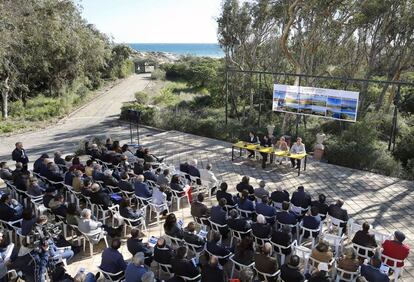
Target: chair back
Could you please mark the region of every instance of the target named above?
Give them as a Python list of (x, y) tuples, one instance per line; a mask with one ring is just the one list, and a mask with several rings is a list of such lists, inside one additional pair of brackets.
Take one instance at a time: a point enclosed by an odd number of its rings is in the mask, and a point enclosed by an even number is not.
[[(376, 248), (374, 247), (366, 247), (361, 245), (355, 244), (357, 243), (352, 243), (352, 245), (356, 252), (359, 257), (362, 257), (368, 259), (373, 255), (375, 254)], [(371, 252), (371, 256), (370, 254)]]
[(335, 256), (338, 257), (339, 255), (340, 250), (342, 250), (343, 245), (345, 237), (345, 234), (342, 234), (342, 236), (338, 236), (333, 234), (332, 234), (327, 233), (323, 234), (323, 240), (324, 240), (331, 246), (335, 248)]
[(233, 237), (239, 240), (241, 240), (243, 236), (247, 235), (251, 233), (251, 229), (250, 229), (246, 231), (239, 231), (229, 228)]
[(229, 212), (229, 211), (233, 209), (237, 209), (237, 206), (239, 205), (235, 204), (233, 205), (225, 205), (224, 209), (228, 214)]
[(209, 222), (208, 218), (201, 218), (194, 216), (193, 217), (195, 222), (202, 227), (203, 230), (206, 230)]
[(138, 201), (138, 205), (142, 207), (146, 207), (148, 204), (148, 203), (152, 201), (152, 197), (147, 198), (143, 197), (139, 197), (135, 195), (135, 197), (137, 200)]
[(398, 264), (400, 264), (404, 263), (404, 260), (401, 260), (390, 257), (381, 253), (381, 258), (384, 264), (388, 265), (389, 267), (397, 269), (397, 268), (401, 268), (403, 267), (398, 267)]
[(198, 276), (193, 277), (181, 276), (177, 276), (179, 277), (185, 281), (185, 282), (190, 281), (199, 281), (201, 278), (201, 274), (196, 275)]
[(263, 246), (266, 242), (270, 242), (270, 238), (261, 238), (254, 235), (252, 231), (252, 235), (254, 239), (254, 241), (256, 246)]
[(271, 274), (269, 273), (262, 272), (257, 269), (256, 265), (253, 266), (254, 269), (257, 273), (259, 277), (260, 281), (266, 281), (264, 282), (272, 281), (276, 280), (279, 276), (280, 274), (280, 270), (278, 270), (274, 273)]
[(238, 270), (240, 270), (244, 268), (249, 268), (253, 267), (254, 263), (254, 262), (251, 263), (247, 265), (245, 265), (236, 261), (234, 258), (234, 254), (229, 258), (233, 263), (234, 267)]
[(335, 268), (337, 272), (336, 273), (337, 277), (337, 281), (347, 281), (352, 282), (356, 281), (356, 280), (360, 273), (360, 267), (354, 272), (347, 271), (338, 267), (337, 262), (335, 262)]
[(318, 268), (318, 266), (320, 263), (324, 263), (328, 265), (329, 269), (330, 269), (333, 264), (334, 264), (335, 260), (334, 258), (330, 259), (332, 260), (328, 262), (320, 261), (316, 259), (311, 256), (309, 258), (309, 262), (312, 267), (314, 268)]
[(238, 206), (237, 209), (239, 212), (241, 217), (248, 218), (252, 218), (253, 214), (254, 216), (255, 211), (244, 210), (239, 208)]
[(279, 211), (282, 210), (282, 203), (278, 202), (272, 202), (274, 207)]
[(305, 212), (309, 209), (307, 208), (303, 209), (302, 207), (293, 205), (294, 204), (291, 204), (290, 209), (291, 211), (297, 215), (301, 215), (305, 213), (307, 213)]
[(348, 236), (351, 240), (353, 238), (356, 232), (362, 230), (362, 225), (356, 223), (354, 220), (350, 219), (348, 223)]
[(206, 244), (202, 245), (200, 245), (192, 244), (184, 240), (184, 244), (187, 245), (187, 246), (192, 252), (198, 256), (199, 254), (205, 250), (205, 248)]
[(307, 230), (310, 234), (310, 237), (315, 238), (318, 236), (313, 236), (314, 233), (320, 232), (321, 228), (321, 226), (316, 229), (312, 229), (304, 227), (301, 222), (299, 226), (300, 230), (300, 236), (304, 236), (304, 235)]
[(376, 230), (374, 229), (370, 229), (370, 233), (373, 234), (374, 234), (375, 238), (376, 241), (382, 244), (384, 241), (389, 239), (393, 236), (392, 235), (388, 233), (384, 233)]
[(184, 242), (184, 240), (182, 239), (180, 239), (176, 237), (171, 236), (167, 234), (164, 234), (164, 236), (165, 236), (171, 240), (172, 244), (175, 244), (177, 246), (181, 246)]
[(220, 228), (226, 228), (227, 226), (227, 224), (222, 225), (217, 223), (216, 223), (210, 219), (208, 219), (210, 223), (211, 228), (215, 231), (220, 232)]
[(281, 245), (277, 244), (272, 241), (269, 242), (272, 244), (274, 251), (275, 252), (280, 255), (284, 255), (283, 250), (294, 249), (296, 248), (297, 244), (297, 240), (294, 240), (290, 245), (286, 246)]
[[(107, 272), (101, 269), (100, 266), (97, 266), (99, 272), (102, 273), (103, 277), (108, 280), (112, 282), (116, 282), (121, 281), (124, 279), (124, 275), (122, 275), (124, 271), (121, 271), (117, 273), (113, 273)], [(122, 277), (117, 277), (120, 276)]]

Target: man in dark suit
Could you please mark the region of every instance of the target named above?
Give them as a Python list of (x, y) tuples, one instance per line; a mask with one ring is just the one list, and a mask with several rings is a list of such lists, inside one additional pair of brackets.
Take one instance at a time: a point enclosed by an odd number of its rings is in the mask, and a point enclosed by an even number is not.
[(311, 202), (311, 206), (316, 206), (320, 215), (323, 216), (322, 219), (325, 219), (328, 212), (328, 206), (325, 202), (326, 200), (326, 196), (323, 194), (319, 194), (318, 196), (318, 200), (317, 200)]
[(220, 190), (218, 192), (217, 190), (216, 197), (217, 201), (218, 201), (222, 198), (226, 199), (227, 203), (227, 205), (234, 206), (235, 204), (233, 197), (230, 193), (227, 193), (227, 190), (228, 186), (226, 182), (222, 182), (220, 186)]
[(211, 256), (209, 260), (208, 264), (203, 266), (201, 275), (202, 279), (201, 281), (204, 282), (214, 281), (215, 282), (223, 282), (225, 281), (224, 277), (224, 273), (222, 269), (219, 266), (217, 257), (213, 256)]
[[(215, 223), (222, 225), (226, 225), (227, 215), (226, 211), (225, 210), (226, 202), (227, 204), (226, 199), (223, 198), (219, 200), (219, 205), (211, 207), (211, 211), (210, 220)], [(223, 237), (223, 238), (227, 238), (228, 228), (227, 226), (223, 228), (220, 228), (220, 232)]]
[(295, 255), (294, 255), (290, 257), (289, 262), (284, 264), (281, 268), (281, 277), (284, 281), (297, 282), (301, 282), (305, 281), (305, 278), (299, 268), (300, 260), (299, 256)]
[(38, 173), (42, 170), (42, 167), (45, 167), (46, 169), (46, 165), (44, 164), (44, 160), (49, 158), (48, 154), (43, 154), (36, 160), (35, 161), (33, 165), (33, 172)]
[(105, 186), (118, 187), (118, 183), (117, 179), (113, 176), (113, 171), (112, 171), (108, 169), (104, 171), (103, 181)]
[[(111, 247), (105, 249), (102, 254), (102, 258), (100, 268), (105, 271), (111, 273), (117, 273), (121, 271), (125, 271), (127, 265), (124, 259), (122, 254), (117, 250), (121, 247), (121, 243), (120, 239), (116, 238), (112, 240)], [(118, 278), (123, 277), (123, 273), (117, 277)], [(114, 278), (116, 277), (111, 277)]]
[(278, 222), (284, 224), (295, 225), (297, 222), (297, 218), (295, 214), (293, 212), (289, 211), (290, 203), (286, 202), (283, 202), (282, 205), (282, 211), (278, 212), (277, 211), (276, 217)]
[(144, 181), (144, 176), (142, 175), (138, 175), (134, 184), (135, 195), (141, 198), (148, 198), (152, 197), (152, 193), (149, 188), (148, 183), (147, 185)]
[(194, 222), (190, 222), (187, 226), (187, 228), (185, 229), (183, 238), (185, 242), (190, 244), (198, 246), (197, 251), (202, 250), (204, 247), (205, 243), (205, 239), (202, 238), (195, 234), (195, 224)]
[(27, 170), (27, 168), (29, 160), (25, 150), (23, 147), (23, 146), (22, 142), (18, 142), (15, 144), (15, 148), (12, 153), (12, 160), (16, 161), (16, 163), (18, 162), (22, 163), (23, 167), (23, 170)]
[[(288, 246), (292, 243), (292, 239), (291, 228), (288, 226), (284, 226), (282, 229), (278, 230), (274, 230), (271, 237), (271, 241), (275, 244), (287, 247)], [(288, 255), (291, 253), (291, 249), (283, 249), (282, 252), (283, 254)]]
[(274, 218), (269, 220), (267, 221), (271, 224), (274, 224), (275, 220), (274, 217), (276, 216), (276, 209), (272, 206), (270, 205), (269, 198), (268, 196), (263, 196), (261, 200), (262, 200), (261, 203), (257, 203), (256, 207), (255, 208), (257, 214), (261, 214), (267, 218), (269, 218), (273, 217)]
[(371, 248), (377, 247), (377, 245), (374, 234), (371, 234), (369, 233), (370, 227), (369, 223), (365, 222), (364, 222), (362, 226), (362, 230), (360, 230), (356, 232), (353, 239), (352, 240), (353, 243), (366, 247), (373, 247)]
[(187, 259), (186, 260), (187, 254), (187, 248), (185, 247), (179, 247), (176, 252), (176, 255), (174, 259), (171, 264), (173, 273), (178, 276), (185, 276), (191, 278), (195, 277), (199, 275), (199, 270), (192, 262)]
[[(211, 234), (211, 240), (207, 242), (206, 248), (208, 252), (216, 256), (221, 257), (225, 257), (229, 255), (230, 254), (230, 250), (229, 250), (225, 247), (223, 245), (219, 244), (221, 237), (220, 233), (216, 232), (217, 231), (212, 231)], [(220, 259), (220, 263), (222, 266), (227, 263), (228, 259)]]
[(146, 181), (149, 180), (150, 180), (156, 183), (158, 178), (158, 177), (151, 169), (151, 165), (149, 164), (145, 164), (144, 167), (144, 171), (143, 175)]
[(100, 184), (94, 183), (91, 188), (92, 192), (90, 196), (90, 199), (91, 203), (101, 206), (104, 210), (107, 210), (109, 206), (112, 206), (112, 202), (109, 194), (103, 191), (99, 185)]
[(13, 180), (13, 172), (8, 166), (6, 162), (0, 162), (0, 178), (4, 180)]
[(102, 157), (102, 153), (97, 144), (92, 144), (90, 149), (89, 152), (89, 153), (93, 159), (101, 159)]
[(10, 195), (11, 194), (6, 193), (1, 196), (0, 201), (0, 219), (4, 221), (14, 221), (18, 220), (22, 218), (22, 209), (17, 209), (14, 207), (18, 205), (17, 204), (13, 204), (13, 201)]
[(380, 269), (382, 263), (380, 258), (376, 256), (373, 256), (371, 260), (370, 264), (362, 264), (361, 267), (361, 276), (365, 278), (367, 281), (372, 282), (389, 282), (390, 280), (387, 274), (383, 273)]
[(66, 166), (66, 162), (65, 161), (62, 157), (62, 152), (58, 151), (57, 150), (54, 154), (54, 160), (55, 164), (63, 166)]
[(144, 254), (145, 258), (145, 265), (150, 266), (153, 259), (153, 253), (150, 247), (142, 242), (142, 238), (139, 238), (140, 230), (134, 227), (131, 231), (131, 237), (127, 239), (127, 248), (130, 253), (131, 253), (133, 257), (136, 253), (141, 252)]
[(197, 201), (194, 201), (191, 205), (191, 214), (193, 217), (204, 218), (208, 218), (210, 214), (210, 211), (208, 207), (204, 204), (203, 203), (204, 197), (202, 193), (199, 193), (197, 196)]
[(194, 160), (192, 160), (188, 166), (188, 174), (195, 177), (200, 177), (200, 172), (198, 168), (196, 167), (198, 162), (197, 161), (195, 158)]
[(134, 165), (134, 166), (133, 170), (135, 175), (139, 175), (144, 173), (144, 162), (142, 160), (138, 160)]
[[(261, 253), (256, 253), (254, 256), (255, 265), (258, 271), (268, 274), (272, 274), (276, 272), (278, 269), (278, 263), (276, 258), (270, 256), (272, 252), (272, 247), (270, 243), (266, 242), (263, 246), (261, 250)], [(276, 281), (276, 278), (271, 277), (266, 280), (267, 281), (271, 282)], [(261, 275), (259, 275), (259, 278), (261, 278)]]
[(246, 218), (240, 218), (237, 211), (237, 210), (232, 209), (229, 213), (230, 217), (227, 220), (227, 226), (232, 230), (243, 232), (244, 232), (248, 231), (251, 227), (250, 225), (250, 221), (245, 219)]
[(62, 175), (58, 172), (59, 170), (53, 162), (49, 162), (47, 165), (47, 170), (45, 175), (44, 176), (49, 180), (56, 182), (63, 182), (64, 179), (63, 179)]
[(265, 217), (261, 214), (260, 213), (257, 217), (256, 222), (251, 225), (252, 233), (255, 237), (262, 238), (269, 238), (272, 230), (271, 225), (267, 224)]
[(304, 191), (304, 187), (303, 186), (299, 186), (296, 191), (292, 194), (291, 203), (296, 206), (298, 207), (302, 207), (303, 209), (307, 209), (311, 204), (311, 197), (309, 193)]
[[(319, 228), (321, 223), (321, 219), (318, 212), (318, 208), (316, 206), (312, 206), (309, 214), (303, 217), (302, 223), (303, 227), (310, 229), (317, 229)], [(308, 238), (310, 234), (309, 233), (307, 230), (304, 234), (304, 238)], [(312, 232), (312, 237), (316, 237), (319, 233), (320, 232)]]
[(121, 179), (118, 183), (118, 186), (121, 191), (132, 192), (136, 191), (135, 190), (132, 184), (129, 180), (129, 178), (128, 173), (125, 172), (121, 174)]
[(189, 172), (189, 164), (187, 162), (183, 162), (185, 163), (180, 164), (179, 168), (181, 172), (186, 173), (188, 174)]
[(346, 227), (348, 219), (349, 219), (348, 214), (346, 210), (342, 208), (344, 202), (342, 199), (338, 199), (335, 204), (331, 204), (328, 209), (328, 214), (332, 217), (333, 217), (342, 221), (345, 221), (339, 225), (344, 229), (342, 229), (343, 233), (346, 233)]
[(172, 259), (174, 255), (174, 251), (172, 250), (170, 246), (166, 245), (165, 239), (161, 237), (157, 240), (157, 243), (154, 248), (154, 255), (153, 257), (156, 262), (163, 264), (171, 265)]

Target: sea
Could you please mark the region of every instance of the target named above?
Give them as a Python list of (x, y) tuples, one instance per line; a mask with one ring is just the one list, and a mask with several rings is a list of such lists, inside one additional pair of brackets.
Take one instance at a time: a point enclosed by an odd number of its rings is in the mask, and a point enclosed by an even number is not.
[(203, 57), (208, 57), (219, 58), (224, 57), (224, 53), (218, 44), (192, 43), (131, 43), (127, 44), (132, 48), (137, 51), (146, 52), (165, 52), (172, 53), (178, 55), (191, 55)]

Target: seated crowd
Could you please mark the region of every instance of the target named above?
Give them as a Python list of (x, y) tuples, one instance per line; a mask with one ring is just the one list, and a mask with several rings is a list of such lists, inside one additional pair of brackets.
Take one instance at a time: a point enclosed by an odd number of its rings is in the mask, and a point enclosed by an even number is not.
[[(10, 270), (15, 270), (27, 281), (46, 281), (46, 276), (53, 281), (95, 281), (101, 275), (110, 275), (113, 280), (123, 278), (127, 281), (158, 281), (151, 269), (153, 262), (157, 263), (162, 270), (171, 274), (168, 281), (225, 281), (236, 276), (246, 281), (259, 280), (276, 281), (278, 276), (285, 281), (331, 281), (333, 268), (346, 270), (344, 278), (354, 272), (369, 281), (389, 281), (388, 276), (382, 272), (382, 264), (392, 266), (391, 262), (383, 257), (399, 260), (397, 266), (402, 267), (410, 249), (404, 242), (406, 236), (398, 230), (392, 237), (379, 242), (370, 231), (370, 225), (365, 222), (352, 238), (353, 247), (347, 248), (341, 253), (325, 240), (322, 231), (323, 223), (330, 219), (329, 233), (337, 230), (338, 237), (350, 235), (349, 217), (342, 200), (338, 199), (335, 203), (327, 205), (325, 195), (319, 193), (317, 201), (301, 186), (291, 195), (280, 187), (271, 193), (263, 180), (256, 189), (251, 185), (248, 175), (235, 187), (237, 194), (227, 193), (228, 185), (224, 182), (220, 183), (212, 171), (212, 165), (208, 164), (205, 169), (198, 168), (197, 159), (181, 164), (178, 171), (164, 164), (162, 158), (152, 154), (148, 148), (139, 147), (134, 154), (128, 145), (120, 146), (119, 142), (108, 139), (105, 145), (100, 147), (96, 144), (85, 144), (86, 162), (76, 155), (63, 158), (61, 152), (56, 152), (53, 159), (43, 153), (34, 163), (32, 172), (28, 170), (28, 157), (21, 143), (17, 143), (11, 158), (16, 161), (16, 168), (12, 171), (5, 162), (0, 163), (0, 176), (7, 184), (7, 190), (0, 192), (0, 219), (4, 229), (0, 234), (0, 279), (7, 282)], [(96, 274), (81, 270), (72, 278), (65, 271), (65, 267), (81, 249), (79, 245), (68, 241), (63, 227), (69, 227), (78, 238), (84, 236), (93, 245), (104, 239), (108, 247), (103, 252), (99, 268), (100, 272)], [(163, 225), (165, 235), (157, 238), (153, 245), (143, 242), (141, 229), (145, 227), (147, 207), (151, 206), (150, 211), (160, 213), (166, 219)], [(170, 212), (173, 199), (178, 200), (185, 196), (191, 204), (191, 214), (195, 220), (185, 224)], [(306, 269), (299, 268), (304, 258), (298, 256), (296, 248), (305, 238), (316, 239), (309, 252), (310, 258), (317, 263)], [(126, 244), (133, 260), (127, 263), (119, 250), (125, 223), (132, 229)], [(215, 194), (218, 204), (209, 208), (204, 202), (204, 195)], [(115, 215), (123, 220), (123, 224), (116, 226), (107, 225), (108, 218)], [(21, 239), (11, 243), (13, 231)], [(106, 240), (106, 235), (111, 238), (109, 246)], [(358, 245), (371, 250), (367, 253)]]

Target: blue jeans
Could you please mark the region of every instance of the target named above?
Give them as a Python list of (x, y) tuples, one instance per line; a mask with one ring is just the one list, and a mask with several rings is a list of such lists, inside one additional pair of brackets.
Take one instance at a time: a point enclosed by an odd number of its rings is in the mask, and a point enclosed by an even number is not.
[(59, 250), (58, 249), (54, 243), (49, 241), (49, 252), (51, 256), (52, 257), (56, 257), (54, 256), (60, 255), (62, 259), (66, 259), (68, 261), (73, 258), (74, 254), (74, 253), (69, 247), (62, 252)]

